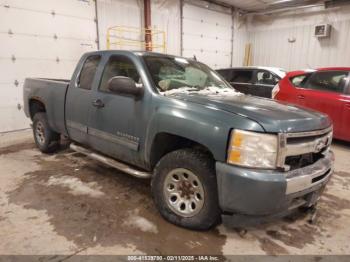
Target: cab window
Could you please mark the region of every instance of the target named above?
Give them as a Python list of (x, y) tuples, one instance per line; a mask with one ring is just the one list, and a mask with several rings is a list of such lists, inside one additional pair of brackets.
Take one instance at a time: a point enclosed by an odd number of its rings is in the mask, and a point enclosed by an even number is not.
[(101, 58), (101, 56), (97, 55), (92, 55), (94, 56), (89, 56), (85, 61), (81, 70), (81, 71), (78, 82), (78, 87), (83, 89), (90, 90), (92, 89), (92, 85), (95, 74), (96, 74), (97, 68), (100, 62)]
[(105, 92), (110, 92), (108, 88), (108, 81), (113, 77), (117, 76), (121, 76), (128, 77), (132, 79), (137, 83), (141, 82), (139, 74), (136, 67), (132, 61), (127, 57), (119, 55), (116, 56), (111, 56), (105, 67), (102, 77), (100, 85), (99, 90)]

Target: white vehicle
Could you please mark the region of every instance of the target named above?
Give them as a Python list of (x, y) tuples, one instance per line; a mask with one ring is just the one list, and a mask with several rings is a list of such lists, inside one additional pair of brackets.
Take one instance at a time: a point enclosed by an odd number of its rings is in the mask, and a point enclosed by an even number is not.
[(273, 67), (237, 67), (233, 68), (220, 69), (218, 71), (236, 90), (243, 93), (262, 97), (271, 98), (272, 94), (272, 90), (277, 83), (286, 75), (286, 71), (284, 69)]

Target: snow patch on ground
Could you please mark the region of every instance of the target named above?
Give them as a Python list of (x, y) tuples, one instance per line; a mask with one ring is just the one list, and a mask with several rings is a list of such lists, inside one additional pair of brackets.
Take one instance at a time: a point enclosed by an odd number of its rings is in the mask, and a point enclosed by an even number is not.
[(96, 182), (92, 182), (86, 183), (82, 182), (79, 178), (67, 176), (62, 176), (60, 177), (50, 177), (49, 182), (48, 180), (47, 185), (52, 186), (52, 185), (57, 186), (61, 186), (69, 189), (69, 193), (73, 194), (74, 195), (88, 195), (92, 197), (100, 197), (104, 195), (104, 194), (97, 185)]
[(122, 223), (126, 226), (138, 228), (140, 230), (144, 232), (152, 233), (157, 234), (158, 232), (157, 226), (153, 223), (147, 219), (139, 215), (138, 216), (138, 212), (133, 212), (135, 213), (130, 213), (129, 217)]

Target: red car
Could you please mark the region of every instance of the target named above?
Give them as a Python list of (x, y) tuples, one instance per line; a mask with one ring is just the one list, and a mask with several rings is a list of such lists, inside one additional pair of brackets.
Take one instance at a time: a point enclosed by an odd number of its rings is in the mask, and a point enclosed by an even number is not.
[(345, 68), (323, 68), (315, 70), (294, 71), (287, 74), (274, 88), (272, 92), (272, 98), (282, 101), (288, 102), (319, 111), (328, 114), (331, 119), (332, 119), (334, 127), (334, 137), (343, 140), (350, 141), (350, 67)]

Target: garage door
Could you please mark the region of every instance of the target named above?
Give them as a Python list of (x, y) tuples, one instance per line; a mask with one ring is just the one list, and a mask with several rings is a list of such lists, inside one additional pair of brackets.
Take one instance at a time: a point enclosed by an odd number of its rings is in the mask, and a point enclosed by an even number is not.
[(182, 26), (183, 30), (182, 43), (182, 54), (186, 57), (192, 57), (195, 55), (198, 60), (207, 64), (214, 68), (219, 68), (228, 67), (231, 65), (232, 39), (232, 13), (230, 8), (225, 8), (208, 2), (200, 1), (184, 1), (183, 7)]
[(82, 53), (89, 51), (96, 50), (96, 42), (95, 5), (93, 0), (37, 0), (33, 1), (23, 0), (9, 0), (0, 2), (0, 41), (1, 45), (0, 52), (0, 132), (29, 128), (29, 121), (24, 117), (22, 95), (23, 82), (26, 77), (70, 78), (76, 63)]

